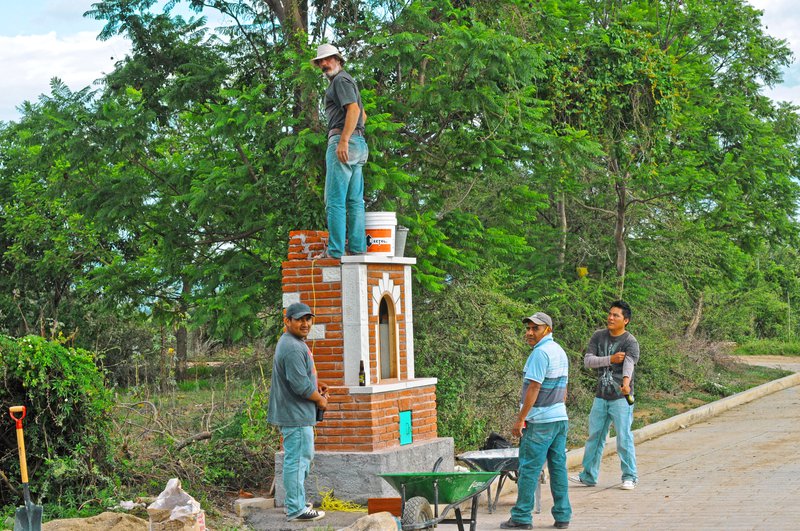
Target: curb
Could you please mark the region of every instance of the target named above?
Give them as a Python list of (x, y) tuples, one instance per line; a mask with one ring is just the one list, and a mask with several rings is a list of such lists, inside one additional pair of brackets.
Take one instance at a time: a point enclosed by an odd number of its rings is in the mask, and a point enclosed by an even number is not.
[[(800, 384), (800, 372), (769, 382), (733, 395), (704, 405), (658, 422), (648, 425), (633, 431), (634, 443), (637, 444), (686, 427), (720, 414), (733, 408), (771, 394)], [(584, 447), (567, 451), (567, 468), (571, 469), (582, 466)], [(606, 440), (603, 457), (616, 453), (616, 436)]]

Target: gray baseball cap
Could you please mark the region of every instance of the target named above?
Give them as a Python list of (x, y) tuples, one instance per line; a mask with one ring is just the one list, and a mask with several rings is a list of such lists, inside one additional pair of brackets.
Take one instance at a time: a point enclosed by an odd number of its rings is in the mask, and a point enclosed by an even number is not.
[(315, 316), (310, 307), (306, 304), (297, 302), (292, 304), (286, 308), (286, 317), (293, 319), (298, 319), (307, 315)]
[(525, 323), (529, 321), (535, 323), (533, 324), (545, 325), (549, 326), (552, 330), (553, 326), (552, 320), (550, 316), (543, 312), (537, 312), (532, 315), (528, 317), (523, 318), (521, 322)]

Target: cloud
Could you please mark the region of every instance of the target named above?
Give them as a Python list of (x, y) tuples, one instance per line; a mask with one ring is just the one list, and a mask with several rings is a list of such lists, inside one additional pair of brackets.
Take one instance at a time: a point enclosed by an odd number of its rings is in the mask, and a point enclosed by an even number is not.
[(0, 70), (4, 77), (0, 94), (0, 120), (16, 120), (20, 116), (15, 109), (25, 101), (37, 100), (39, 94), (49, 94), (50, 80), (54, 77), (60, 78), (74, 91), (90, 86), (105, 73), (113, 71), (115, 62), (123, 58), (130, 48), (129, 42), (119, 36), (106, 41), (97, 41), (95, 32), (87, 31), (59, 37), (55, 32), (36, 35), (0, 36)]

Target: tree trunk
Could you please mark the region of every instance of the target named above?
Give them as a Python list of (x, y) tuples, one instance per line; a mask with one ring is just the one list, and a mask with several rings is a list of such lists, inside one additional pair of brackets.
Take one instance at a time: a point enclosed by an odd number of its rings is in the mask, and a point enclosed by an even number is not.
[(705, 292), (701, 291), (698, 299), (695, 305), (694, 313), (691, 321), (685, 332), (685, 337), (688, 339), (693, 339), (697, 328), (702, 317), (703, 308), (704, 302), (704, 293)]
[(159, 377), (159, 385), (162, 392), (166, 392), (169, 373), (170, 362), (167, 358), (171, 355), (166, 346), (166, 341), (165, 326), (162, 324), (160, 328), (160, 353), (159, 360), (160, 358)]
[(559, 267), (563, 275), (563, 273), (566, 257), (567, 233), (567, 222), (565, 200), (565, 194), (561, 192), (556, 206), (557, 208), (557, 213), (559, 221), (560, 235), (558, 258)]
[(624, 289), (624, 285), (627, 263), (626, 227), (627, 191), (626, 183), (624, 179), (619, 179), (615, 186), (617, 196), (616, 219), (614, 237), (616, 252), (616, 266), (618, 277), (618, 296), (622, 297)]
[(185, 316), (188, 311), (188, 305), (187, 298), (190, 293), (191, 286), (188, 280), (184, 278), (182, 281), (182, 291), (179, 306), (180, 311), (179, 322), (175, 332), (176, 340), (175, 373), (176, 381), (182, 381), (186, 379), (188, 352), (187, 354), (188, 338), (188, 333), (185, 324)]
[(264, 0), (279, 21), (284, 31), (289, 36), (294, 35), (301, 31), (305, 34), (308, 28), (308, 4), (306, 0)]

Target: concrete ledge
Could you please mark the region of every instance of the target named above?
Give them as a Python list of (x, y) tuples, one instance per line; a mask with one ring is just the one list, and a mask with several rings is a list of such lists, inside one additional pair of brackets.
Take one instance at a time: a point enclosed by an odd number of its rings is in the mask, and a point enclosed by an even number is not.
[(349, 393), (353, 395), (360, 394), (378, 394), (399, 391), (416, 388), (437, 385), (438, 378), (417, 378), (419, 379), (405, 380), (382, 384), (375, 384), (364, 386), (346, 386)]
[[(772, 381), (736, 394), (704, 405), (669, 418), (643, 427), (633, 431), (635, 443), (640, 443), (680, 429), (715, 416), (741, 405), (793, 386), (800, 384), (800, 373), (796, 373), (780, 379)], [(568, 470), (582, 465), (584, 448), (567, 451), (567, 464)], [(616, 453), (616, 437), (608, 438), (602, 455), (606, 456)]]
[[(366, 505), (368, 499), (374, 497), (397, 497), (397, 493), (387, 482), (377, 475), (384, 473), (409, 472), (430, 472), (439, 456), (444, 458), (440, 468), (441, 471), (452, 471), (454, 464), (454, 444), (452, 438), (437, 438), (389, 448), (372, 452), (341, 452), (321, 451), (315, 452), (313, 464), (305, 484), (307, 500), (317, 504), (321, 501), (323, 492), (332, 490), (336, 498)], [(275, 458), (275, 472), (276, 480), (275, 507), (284, 507), (285, 491), (282, 480), (284, 452), (277, 452)]]
[(273, 498), (268, 498), (259, 497), (255, 498), (242, 498), (238, 499), (233, 502), (233, 509), (236, 515), (243, 518), (255, 511), (262, 511), (274, 508), (275, 506), (275, 502)]

